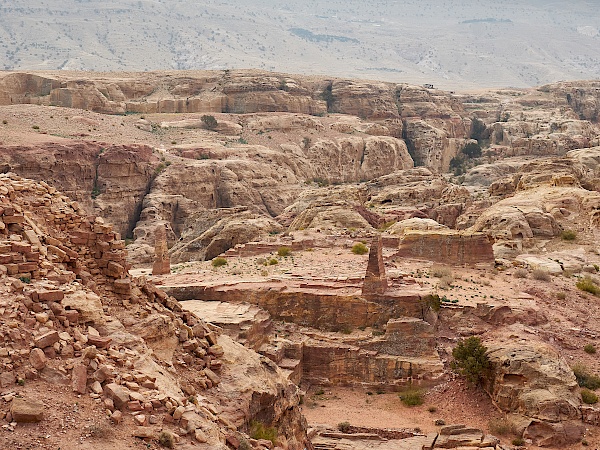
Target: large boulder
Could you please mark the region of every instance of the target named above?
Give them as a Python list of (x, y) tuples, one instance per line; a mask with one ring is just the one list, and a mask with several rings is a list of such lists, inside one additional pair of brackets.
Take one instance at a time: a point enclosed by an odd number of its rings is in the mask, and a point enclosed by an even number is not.
[(541, 342), (529, 340), (515, 341), (511, 341), (488, 344), (488, 356), (492, 365), (491, 376), (487, 381), (486, 388), (495, 404), (507, 413), (515, 413), (526, 417), (529, 422), (525, 430), (525, 435), (533, 439), (536, 445), (546, 445), (571, 444), (581, 439), (584, 429), (581, 421), (579, 389), (573, 372), (567, 363), (556, 350), (549, 345)]

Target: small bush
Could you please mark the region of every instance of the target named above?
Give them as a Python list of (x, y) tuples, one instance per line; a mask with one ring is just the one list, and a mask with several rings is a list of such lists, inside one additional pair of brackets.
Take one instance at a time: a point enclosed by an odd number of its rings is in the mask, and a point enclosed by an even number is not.
[(291, 255), (292, 251), (291, 250), (289, 247), (279, 247), (277, 251), (278, 256), (282, 257), (286, 257), (290, 255)]
[(437, 407), (433, 406), (430, 406), (427, 408), (428, 412), (433, 413), (437, 412)]
[(20, 279), (19, 280), (27, 284), (31, 283), (31, 278), (28, 276), (22, 276), (18, 278)]
[(540, 269), (536, 269), (532, 271), (532, 277), (537, 280), (542, 281), (546, 281), (546, 282), (551, 280), (551, 275), (546, 270)]
[(557, 292), (556, 295), (557, 299), (562, 300), (564, 300), (566, 297), (566, 293), (561, 291), (562, 292)]
[(266, 277), (270, 274), (269, 273), (267, 270), (263, 269), (262, 271), (261, 269), (260, 275), (264, 277)]
[(367, 253), (368, 253), (369, 249), (367, 247), (364, 243), (358, 242), (353, 245), (351, 250), (353, 254), (359, 255), (363, 255)]
[(91, 438), (96, 439), (106, 439), (112, 435), (111, 429), (107, 425), (99, 423), (93, 423), (83, 429)]
[(488, 348), (481, 344), (480, 338), (476, 337), (471, 337), (459, 342), (452, 352), (454, 360), (451, 365), (453, 369), (466, 378), (469, 382), (480, 385), (492, 366), (486, 353)]
[(589, 354), (595, 354), (596, 352), (596, 348), (594, 345), (594, 344), (589, 343), (584, 346), (584, 351)]
[(600, 387), (600, 377), (590, 373), (587, 367), (581, 364), (575, 364), (572, 368), (578, 384), (580, 386), (588, 389), (595, 390)]
[(462, 148), (461, 152), (469, 158), (476, 158), (481, 157), (482, 153), (482, 149), (478, 143), (469, 143), (464, 147)]
[(441, 300), (439, 296), (440, 295), (431, 294), (426, 296), (423, 299), (424, 304), (431, 309), (436, 312), (439, 312), (441, 308)]
[(488, 426), (491, 433), (495, 435), (505, 436), (510, 435), (514, 435), (518, 434), (518, 430), (516, 424), (512, 421), (505, 417), (503, 418), (492, 419), (488, 422)]
[(41, 129), (40, 128), (38, 125), (34, 125), (33, 124), (32, 129), (37, 130)]
[(2, 122), (4, 125), (8, 124), (8, 121), (7, 120), (3, 120)]
[(521, 437), (516, 437), (518, 438), (515, 438), (511, 441), (512, 445), (517, 446), (522, 446), (525, 444), (525, 440)]
[(411, 407), (415, 406), (422, 405), (424, 401), (424, 395), (422, 390), (416, 389), (410, 389), (406, 391), (399, 394), (400, 399), (405, 406)]
[(159, 435), (159, 444), (164, 447), (167, 448), (173, 448), (174, 446), (174, 437), (172, 433), (164, 431), (162, 431)]
[(596, 296), (600, 296), (600, 287), (598, 287), (590, 277), (586, 277), (581, 279), (576, 283), (576, 287), (581, 290), (592, 294)]
[(561, 237), (562, 239), (568, 241), (572, 241), (576, 240), (577, 236), (576, 232), (572, 230), (564, 230), (563, 232), (562, 230)]
[(274, 427), (268, 427), (260, 422), (256, 421), (252, 421), (250, 429), (250, 437), (254, 439), (262, 439), (271, 441), (276, 446), (278, 434), (277, 431)]
[(276, 265), (280, 262), (275, 258), (272, 258), (266, 263), (269, 265)]
[(435, 265), (431, 267), (429, 272), (431, 276), (438, 278), (444, 278), (446, 277), (453, 278), (452, 272), (450, 268), (443, 266), (439, 265)]
[(216, 129), (218, 125), (218, 123), (214, 116), (210, 115), (204, 115), (201, 117), (201, 121), (203, 122), (207, 129), (212, 130)]
[(240, 441), (240, 444), (237, 450), (252, 450), (253, 448), (250, 442), (246, 439), (242, 438)]
[(581, 390), (581, 394), (582, 400), (585, 404), (594, 404), (598, 402), (598, 397), (595, 393), (588, 389), (585, 388)]
[(345, 421), (346, 422), (342, 422), (337, 425), (338, 430), (342, 432), (343, 433), (347, 433), (350, 431), (351, 425), (349, 422)]
[(528, 272), (526, 269), (522, 268), (517, 268), (513, 273), (513, 277), (518, 278), (527, 278), (528, 274)]
[(222, 257), (217, 257), (213, 259), (211, 264), (212, 264), (213, 267), (219, 267), (227, 265), (227, 259), (226, 259)]

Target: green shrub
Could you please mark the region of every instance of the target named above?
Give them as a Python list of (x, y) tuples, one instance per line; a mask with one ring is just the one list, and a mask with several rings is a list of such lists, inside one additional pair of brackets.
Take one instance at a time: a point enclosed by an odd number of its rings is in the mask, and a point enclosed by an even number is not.
[(34, 125), (33, 124), (32, 129), (37, 130), (41, 129), (40, 128), (38, 125)]
[(482, 150), (479, 144), (477, 143), (473, 143), (471, 142), (466, 145), (462, 148), (461, 152), (469, 158), (477, 158), (481, 156), (482, 154)]
[(423, 298), (423, 301), (425, 305), (433, 310), (433, 311), (438, 312), (440, 311), (442, 302), (439, 296), (440, 295), (433, 294), (429, 294)]
[(337, 425), (338, 430), (342, 432), (343, 433), (347, 433), (350, 431), (351, 425), (349, 422), (345, 421), (346, 422), (342, 422)]
[(219, 267), (227, 265), (227, 259), (226, 259), (222, 257), (217, 257), (213, 259), (211, 264), (212, 264), (213, 267)]
[(278, 256), (282, 257), (286, 257), (290, 255), (291, 255), (292, 252), (290, 248), (288, 247), (279, 247), (277, 251)]
[(511, 441), (512, 445), (517, 446), (522, 446), (525, 444), (525, 440), (521, 437), (516, 437), (518, 438), (515, 438)]
[(201, 117), (201, 121), (203, 122), (207, 129), (211, 130), (215, 130), (217, 128), (218, 124), (218, 123), (214, 116), (210, 115), (204, 115)]
[(562, 239), (568, 241), (572, 241), (576, 239), (577, 237), (577, 235), (575, 231), (571, 230), (564, 230), (563, 232), (562, 230), (561, 237)]
[(280, 262), (275, 258), (272, 258), (266, 263), (269, 265), (276, 265)]
[(254, 439), (262, 439), (271, 441), (275, 446), (277, 443), (277, 439), (278, 435), (277, 430), (273, 427), (269, 427), (260, 422), (256, 421), (252, 421), (250, 428), (250, 437)]
[(598, 402), (598, 397), (595, 393), (588, 389), (585, 388), (581, 390), (581, 394), (582, 400), (585, 404), (594, 404)]
[(584, 351), (589, 354), (595, 354), (596, 352), (596, 348), (594, 345), (594, 344), (589, 343), (584, 346)]
[(595, 390), (600, 387), (600, 377), (590, 373), (587, 367), (581, 364), (575, 364), (572, 368), (578, 384), (580, 386), (588, 389)]
[(585, 277), (576, 282), (576, 287), (579, 289), (583, 291), (588, 292), (596, 296), (600, 296), (600, 287), (598, 287), (590, 277)]
[(453, 369), (466, 378), (470, 382), (476, 384), (481, 384), (491, 368), (491, 365), (486, 353), (488, 349), (481, 342), (480, 337), (470, 337), (459, 342), (452, 352), (454, 360), (451, 365)]
[(353, 254), (360, 255), (362, 255), (368, 253), (369, 249), (368, 248), (364, 243), (358, 242), (353, 245), (351, 250)]
[(28, 276), (22, 276), (18, 278), (20, 279), (19, 280), (27, 284), (31, 283), (31, 278)]
[(422, 405), (424, 401), (424, 394), (422, 390), (412, 388), (408, 390), (399, 394), (400, 399), (405, 406), (411, 407), (415, 406)]
[(557, 292), (556, 295), (557, 299), (562, 300), (564, 300), (566, 297), (566, 293), (561, 291), (562, 292)]

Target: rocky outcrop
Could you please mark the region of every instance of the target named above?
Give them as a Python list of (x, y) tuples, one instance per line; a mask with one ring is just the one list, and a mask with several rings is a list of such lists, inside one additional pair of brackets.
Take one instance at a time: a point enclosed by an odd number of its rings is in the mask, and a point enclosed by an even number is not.
[(581, 415), (579, 408), (580, 402), (577, 383), (572, 371), (564, 359), (549, 345), (538, 342), (523, 343), (515, 344), (494, 344), (489, 347), (488, 356), (492, 364), (492, 375), (488, 387), (492, 399), (504, 411), (524, 415), (529, 422), (525, 429), (524, 436), (533, 440), (535, 445), (546, 446), (567, 445), (581, 440), (585, 429), (580, 421)]
[(424, 259), (450, 265), (466, 265), (470, 266), (483, 265), (493, 265), (494, 257), (491, 240), (485, 233), (471, 233), (447, 230), (429, 231), (405, 230), (400, 242), (399, 247), (393, 258), (403, 258)]

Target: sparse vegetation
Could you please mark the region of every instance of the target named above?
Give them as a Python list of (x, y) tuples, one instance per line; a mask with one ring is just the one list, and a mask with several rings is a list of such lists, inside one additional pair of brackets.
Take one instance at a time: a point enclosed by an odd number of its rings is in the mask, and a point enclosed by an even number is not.
[(422, 405), (424, 401), (424, 394), (422, 390), (411, 388), (399, 394), (400, 399), (404, 405), (410, 407)]
[(286, 257), (291, 255), (292, 252), (290, 248), (285, 246), (283, 247), (279, 247), (277, 251), (278, 256), (282, 257)]
[(423, 300), (424, 304), (433, 310), (433, 311), (438, 312), (441, 308), (442, 301), (441, 300), (438, 294), (431, 294), (424, 297)]
[(368, 253), (369, 249), (368, 248), (364, 243), (360, 242), (358, 242), (353, 245), (351, 250), (353, 254), (359, 255), (363, 255), (367, 253)]
[(32, 129), (37, 130), (41, 129), (40, 128), (38, 125), (34, 125), (33, 124)]
[(440, 265), (434, 265), (430, 268), (429, 272), (431, 276), (438, 278), (449, 277), (453, 277), (452, 270), (448, 267)]
[(532, 277), (536, 280), (542, 281), (546, 281), (547, 282), (551, 280), (551, 276), (549, 272), (545, 270), (541, 269), (534, 269), (532, 272)]
[(517, 429), (515, 423), (505, 417), (502, 418), (492, 419), (488, 422), (488, 426), (490, 431), (493, 435), (504, 436), (513, 435), (517, 434)]
[(2, 122), (4, 125), (8, 124), (8, 121), (7, 120), (3, 120)]
[(91, 438), (96, 439), (106, 439), (112, 435), (112, 431), (107, 425), (99, 423), (93, 423), (85, 428), (86, 435), (87, 433)]
[(581, 390), (581, 393), (582, 401), (587, 404), (594, 404), (598, 402), (598, 397), (595, 393), (590, 390), (586, 388), (585, 388)]
[(350, 431), (351, 425), (349, 422), (346, 421), (344, 422), (339, 423), (337, 427), (339, 431), (340, 431), (343, 433), (347, 433)]
[(512, 445), (517, 446), (522, 446), (525, 444), (525, 440), (521, 437), (516, 437), (511, 441)]
[(597, 350), (596, 349), (595, 345), (591, 343), (589, 343), (584, 346), (584, 351), (589, 354), (595, 354)]
[(557, 299), (562, 300), (564, 300), (566, 297), (566, 293), (561, 291), (562, 292), (557, 292), (556, 295)]
[(31, 278), (28, 276), (22, 276), (18, 278), (20, 279), (19, 280), (27, 284), (31, 283)]
[(527, 278), (528, 274), (528, 271), (524, 268), (517, 268), (513, 273), (513, 277), (518, 278)]
[(277, 430), (273, 427), (269, 427), (260, 422), (256, 421), (252, 421), (250, 428), (250, 437), (254, 439), (262, 439), (272, 441), (273, 445), (277, 445), (277, 439), (278, 435)]
[(216, 268), (224, 266), (228, 264), (227, 259), (222, 257), (217, 257), (212, 260), (212, 266)]
[(470, 337), (459, 342), (452, 352), (453, 357), (452, 368), (467, 379), (470, 382), (474, 384), (481, 384), (491, 368), (491, 365), (486, 353), (488, 349), (481, 342), (480, 337)]
[(561, 238), (564, 240), (568, 241), (572, 241), (576, 240), (577, 236), (576, 232), (572, 230), (563, 230), (561, 234)]
[(172, 433), (166, 431), (162, 431), (159, 435), (159, 443), (162, 447), (169, 448), (173, 448), (174, 446), (174, 437)]
[(592, 294), (595, 296), (600, 296), (600, 289), (592, 279), (591, 277), (587, 276), (577, 281), (576, 286), (578, 289)]
[(270, 265), (277, 265), (279, 262), (276, 258), (272, 258), (268, 260), (267, 264)]
[(201, 120), (205, 126), (208, 130), (214, 130), (218, 127), (218, 123), (215, 117), (211, 115), (202, 115)]
[(597, 390), (600, 386), (600, 377), (590, 373), (589, 369), (585, 366), (581, 364), (575, 364), (572, 368), (578, 384), (580, 386), (592, 390)]

